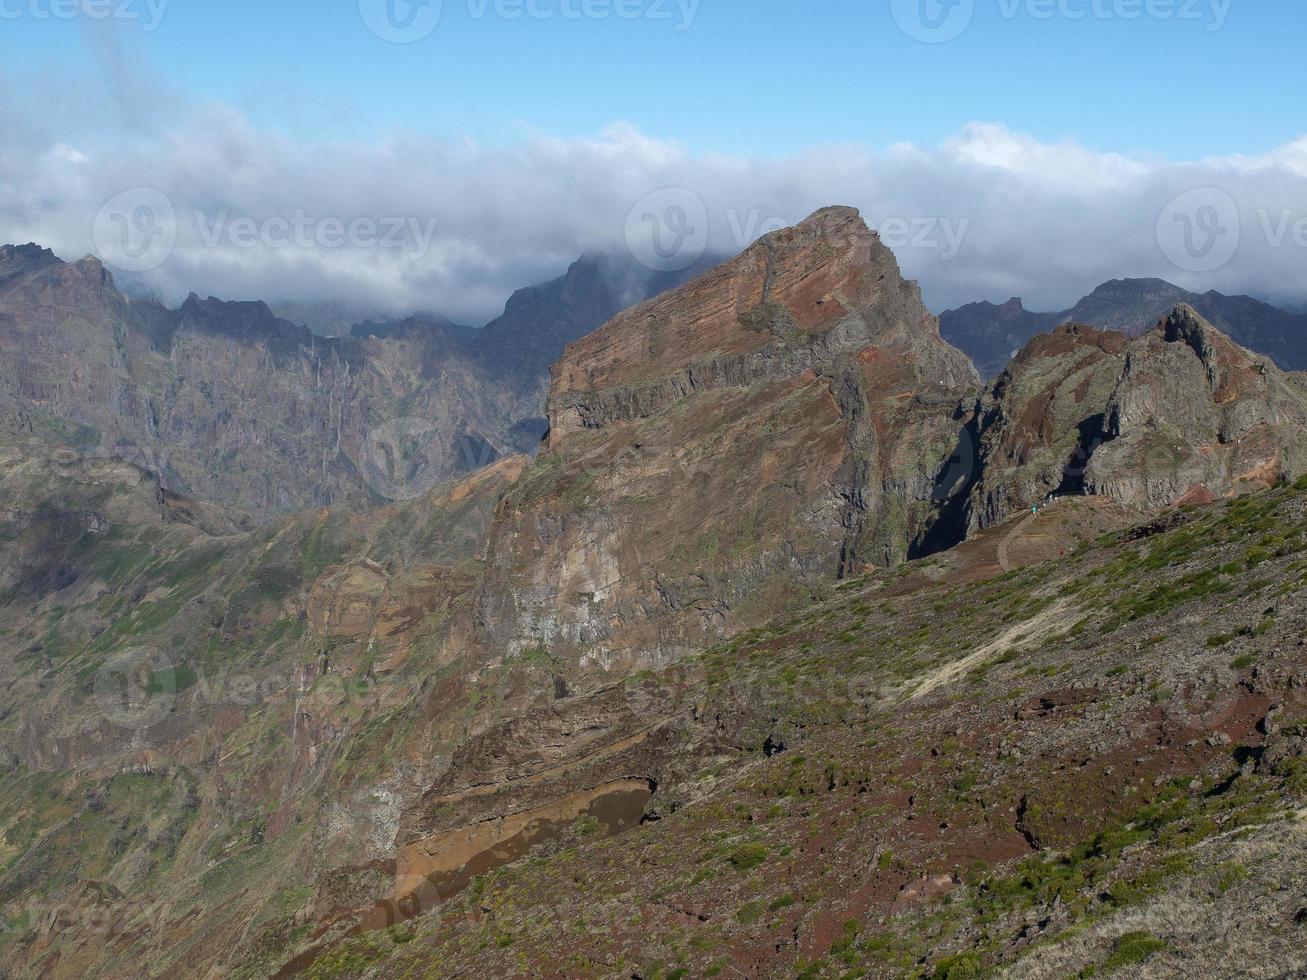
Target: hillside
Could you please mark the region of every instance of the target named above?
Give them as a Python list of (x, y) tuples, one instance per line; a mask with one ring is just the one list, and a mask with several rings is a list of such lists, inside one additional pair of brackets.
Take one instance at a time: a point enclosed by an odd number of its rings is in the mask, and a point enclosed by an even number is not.
[[(560, 710), (633, 709), (654, 752), (616, 745), (602, 769), (658, 787), (638, 828), (596, 804), (517, 865), (482, 874), (420, 919), (337, 941), (321, 952), (306, 976), (426, 977), (430, 971), (487, 976), (975, 976), (1002, 965), (1010, 976), (1087, 976), (1146, 963), (1147, 976), (1195, 975), (1207, 963), (1220, 975), (1276, 976), (1303, 969), (1307, 830), (1307, 607), (1302, 600), (1307, 542), (1307, 483), (1202, 510), (1188, 509), (1077, 546), (1081, 502), (1061, 502), (1039, 517), (995, 529), (953, 554), (842, 583), (772, 622), (665, 670), (648, 673)], [(984, 577), (979, 552), (1053, 532), (1037, 564)]]

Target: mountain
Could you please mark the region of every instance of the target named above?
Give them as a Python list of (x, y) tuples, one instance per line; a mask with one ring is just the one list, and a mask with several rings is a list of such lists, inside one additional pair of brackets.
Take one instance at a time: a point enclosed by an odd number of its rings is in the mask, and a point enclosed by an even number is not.
[[(685, 284), (623, 311), (568, 347), (549, 375), (547, 444), (390, 502), (351, 502), (260, 518), (160, 487), (155, 469), (29, 432), (0, 456), (0, 956), (12, 974), (48, 976), (826, 976), (1090, 975), (1142, 962), (1179, 974), (1231, 962), (1257, 976), (1307, 969), (1300, 936), (1307, 851), (1296, 818), (1307, 803), (1307, 608), (1297, 587), (1307, 546), (1303, 379), (1238, 346), (1190, 307), (1177, 306), (1144, 336), (1072, 326), (1038, 338), (989, 386), (948, 342), (887, 249), (851, 208), (827, 208)], [(148, 350), (254, 350), (271, 365), (302, 363), (301, 327), (268, 323), (262, 308), (194, 299), (184, 317), (153, 306)], [(327, 347), (416, 372), (444, 357), (447, 335), (417, 320), (387, 338), (347, 338)], [(115, 293), (78, 278), (75, 305)]]
[(1302, 339), (1307, 328), (1307, 314), (1286, 311), (1246, 296), (1228, 296), (1212, 291), (1198, 295), (1158, 279), (1123, 279), (1103, 284), (1068, 310), (1056, 314), (1027, 311), (1019, 298), (997, 305), (982, 301), (944, 312), (940, 317), (942, 335), (971, 356), (984, 377), (994, 378), (1022, 346), (1037, 333), (1046, 332), (1063, 323), (1079, 323), (1135, 335), (1147, 329), (1178, 304), (1187, 304), (1241, 345), (1268, 356), (1286, 370), (1307, 370), (1307, 344)]
[(1148, 332), (1132, 339), (1124, 333), (1071, 324), (1032, 339), (981, 396), (944, 483), (954, 526), (975, 532), (1056, 497), (1085, 495), (1114, 500), (1140, 514), (1189, 503), (1204, 503), (1307, 474), (1307, 375), (1282, 371), (1267, 358), (1240, 347), (1187, 305), (1179, 305)]
[(440, 482), (515, 452), (534, 452), (542, 437), (548, 366), (567, 342), (583, 335), (630, 302), (679, 280), (636, 270), (635, 262), (597, 254), (579, 260), (560, 280), (515, 294), (502, 317), (481, 332), (430, 318), (353, 327), (348, 336), (325, 338), (279, 317), (264, 303), (229, 303), (192, 296), (177, 310), (122, 294), (108, 271), (93, 257), (69, 265), (33, 245), (0, 251), (0, 337), (11, 354), (0, 367), (0, 433), (117, 457), (156, 473), (162, 487), (177, 494), (247, 511), (259, 519), (333, 503), (356, 504), (416, 496)]
[(934, 470), (955, 439), (957, 400), (979, 382), (966, 357), (942, 341), (914, 283), (903, 282), (892, 254), (851, 209), (828, 209), (790, 230), (772, 235), (697, 280), (630, 309), (570, 347), (555, 367), (548, 405), (550, 432), (547, 448), (507, 498), (490, 535), (483, 613), (492, 645), (511, 650), (544, 647), (563, 661), (603, 666), (657, 661), (700, 646), (773, 610), (807, 580), (827, 580), (870, 563), (892, 564), (906, 555), (929, 517)]

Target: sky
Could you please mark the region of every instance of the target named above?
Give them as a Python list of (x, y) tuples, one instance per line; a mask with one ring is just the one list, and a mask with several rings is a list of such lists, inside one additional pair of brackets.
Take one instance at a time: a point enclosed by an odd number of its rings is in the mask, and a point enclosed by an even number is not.
[(0, 241), (36, 241), (71, 259), (90, 252), (175, 300), (191, 290), (231, 298), (346, 300), (389, 310), (434, 309), (471, 323), (493, 317), (513, 288), (556, 275), (588, 248), (623, 248), (648, 265), (691, 261), (703, 250), (727, 254), (825, 204), (855, 204), (881, 233), (934, 308), (1021, 295), (1031, 308), (1062, 309), (1104, 279), (1135, 275), (1307, 303), (1307, 122), (1298, 108), (1307, 75), (1298, 47), (1307, 30), (1307, 5), (1295, 0), (859, 0), (372, 0), (0, 0)]

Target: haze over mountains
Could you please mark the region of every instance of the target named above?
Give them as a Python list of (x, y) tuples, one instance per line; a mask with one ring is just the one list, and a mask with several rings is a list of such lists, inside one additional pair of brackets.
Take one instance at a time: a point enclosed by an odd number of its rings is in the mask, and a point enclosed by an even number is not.
[(1232, 947), (1255, 973), (1307, 968), (1299, 921), (1307, 864), (1298, 814), (1307, 803), (1307, 603), (1307, 377), (1235, 342), (1190, 303), (1175, 303), (1140, 334), (1134, 288), (1098, 306), (1131, 332), (1074, 325), (1034, 336), (989, 383), (947, 338), (890, 250), (851, 207), (830, 207), (700, 274), (654, 278), (589, 255), (558, 281), (521, 291), (483, 332), (422, 318), (367, 324), (330, 339), (276, 317), (266, 305), (190, 297), (178, 310), (124, 296), (95, 259), (66, 264), (37, 247), (0, 249), (0, 324), (5, 350), (0, 458), (0, 953), (16, 973), (54, 977), (554, 975), (964, 975), (1005, 967), (1061, 976), (1095, 973), (1129, 954), (1182, 970)]

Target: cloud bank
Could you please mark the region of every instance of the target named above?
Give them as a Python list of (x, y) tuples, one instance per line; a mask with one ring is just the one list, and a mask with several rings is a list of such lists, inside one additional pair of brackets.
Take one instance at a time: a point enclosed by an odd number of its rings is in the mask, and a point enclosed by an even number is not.
[(1245, 292), (1296, 306), (1307, 300), (1307, 137), (1265, 154), (1184, 162), (1138, 159), (1066, 143), (1045, 143), (993, 123), (975, 123), (939, 146), (823, 146), (795, 156), (758, 158), (704, 155), (618, 122), (591, 138), (562, 139), (532, 132), (507, 147), (397, 133), (371, 142), (311, 142), (259, 127), (230, 106), (173, 104), (130, 78), (100, 105), (82, 103), (77, 112), (32, 111), (12, 78), (0, 77), (0, 240), (46, 244), (66, 259), (92, 253), (131, 271), (173, 302), (191, 291), (228, 298), (342, 301), (389, 311), (432, 309), (473, 324), (494, 317), (513, 288), (557, 276), (579, 254), (598, 247), (629, 248), (641, 259), (678, 261), (687, 250), (727, 255), (829, 203), (856, 205), (896, 251), (906, 274), (921, 281), (928, 303), (937, 310), (974, 300), (1023, 296), (1032, 309), (1061, 309), (1105, 279), (1154, 275), (1190, 288)]

